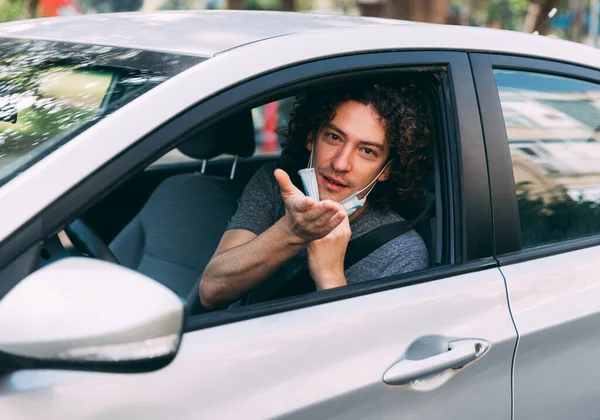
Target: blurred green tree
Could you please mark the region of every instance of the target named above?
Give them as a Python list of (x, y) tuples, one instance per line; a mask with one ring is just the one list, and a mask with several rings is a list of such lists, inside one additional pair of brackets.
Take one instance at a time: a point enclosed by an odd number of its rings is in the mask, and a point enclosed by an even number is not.
[(513, 30), (522, 28), (529, 4), (529, 0), (454, 0), (454, 4), (460, 12), (466, 15), (460, 23), (481, 26), (486, 26)]
[(516, 185), (521, 227), (522, 247), (532, 247), (542, 244), (563, 241), (598, 234), (600, 230), (600, 206), (598, 202), (587, 200), (583, 197), (571, 198), (564, 187), (559, 187), (554, 191), (549, 191), (551, 198), (545, 201), (541, 198), (533, 198), (530, 192), (528, 182), (523, 182)]
[(88, 4), (97, 12), (119, 12), (136, 11), (140, 9), (143, 5), (143, 0), (88, 0), (81, 3)]
[(186, 10), (191, 8), (191, 2), (187, 0), (167, 0), (161, 5), (159, 9), (162, 10)]
[(39, 0), (5, 0), (0, 2), (0, 22), (5, 22), (35, 17), (37, 14), (37, 9)]

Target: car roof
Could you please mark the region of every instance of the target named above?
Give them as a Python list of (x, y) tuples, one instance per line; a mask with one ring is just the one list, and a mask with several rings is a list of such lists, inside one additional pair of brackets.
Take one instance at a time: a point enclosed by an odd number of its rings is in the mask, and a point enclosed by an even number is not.
[(312, 13), (291, 13), (262, 11), (200, 10), (172, 11), (115, 13), (27, 20), (0, 24), (0, 36), (51, 40), (94, 44), (182, 53), (209, 57), (226, 50), (270, 38), (309, 31), (342, 28), (355, 28), (365, 26), (406, 24), (407, 22), (384, 19)]
[[(442, 25), (377, 18), (325, 14), (260, 11), (208, 10), (132, 12), (35, 19), (0, 24), (0, 37), (51, 40), (140, 49), (212, 57), (224, 52), (265, 41), (273, 47), (273, 56), (267, 58), (275, 61), (275, 55), (287, 54), (286, 49), (299, 48), (303, 51), (304, 59), (356, 51), (428, 49), (493, 52), (546, 58), (600, 68), (600, 50), (582, 44), (519, 32), (467, 26)], [(249, 55), (254, 48), (248, 48)]]

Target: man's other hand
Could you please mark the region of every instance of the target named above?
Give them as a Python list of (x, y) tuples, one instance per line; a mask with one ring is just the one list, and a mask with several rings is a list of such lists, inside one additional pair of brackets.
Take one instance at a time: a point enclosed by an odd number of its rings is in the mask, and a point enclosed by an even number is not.
[(296, 237), (300, 241), (306, 244), (324, 237), (334, 230), (347, 216), (343, 206), (331, 200), (325, 200), (317, 202), (311, 198), (306, 196), (303, 192), (293, 185), (287, 173), (281, 169), (277, 169), (274, 174), (280, 188), (286, 211), (285, 212), (286, 225), (289, 229), (291, 234)]
[(307, 248), (308, 264), (311, 276), (315, 282), (318, 291), (346, 285), (346, 281), (344, 273), (344, 260), (346, 251), (351, 235), (351, 231), (347, 215), (340, 224), (327, 235), (321, 239), (311, 242)]

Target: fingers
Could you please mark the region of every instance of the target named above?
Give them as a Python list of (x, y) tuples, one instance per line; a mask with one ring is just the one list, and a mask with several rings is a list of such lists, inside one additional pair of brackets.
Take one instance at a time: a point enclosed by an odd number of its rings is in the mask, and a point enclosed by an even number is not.
[(314, 221), (325, 218), (328, 220), (339, 210), (339, 205), (329, 200), (325, 200), (317, 203), (311, 208), (307, 209), (303, 214), (303, 218), (308, 221)]
[(314, 203), (308, 211), (298, 211), (296, 206), (302, 205), (294, 202), (301, 200), (296, 195), (286, 200), (286, 215), (291, 231), (299, 237), (309, 241), (320, 239), (327, 235), (341, 223), (347, 215), (344, 209), (336, 203), (329, 201)]
[[(325, 209), (324, 213), (319, 217), (310, 222), (319, 228), (327, 234), (334, 229), (347, 218), (347, 214), (343, 208), (337, 203), (328, 200), (318, 203), (316, 207), (320, 205), (324, 207)], [(309, 212), (304, 213), (308, 214)]]
[(286, 207), (288, 207), (291, 211), (296, 212), (305, 212), (309, 209), (315, 205), (315, 201), (311, 198), (303, 195), (299, 195), (295, 194), (288, 197), (288, 198), (285, 202)]
[(287, 198), (294, 195), (300, 195), (305, 196), (298, 188), (294, 186), (288, 174), (284, 171), (280, 169), (275, 169), (274, 175), (279, 185), (283, 199)]
[(334, 216), (329, 219), (326, 223), (323, 230), (330, 232), (337, 228), (347, 217), (347, 215), (343, 212), (337, 212)]

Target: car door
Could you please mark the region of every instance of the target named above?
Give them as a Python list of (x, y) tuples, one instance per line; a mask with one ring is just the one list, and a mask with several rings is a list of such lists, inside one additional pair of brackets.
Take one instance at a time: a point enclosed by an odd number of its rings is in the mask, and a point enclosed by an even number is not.
[[(600, 369), (594, 361), (599, 348), (600, 296), (600, 229), (598, 207), (600, 184), (600, 141), (598, 128), (600, 124), (600, 71), (556, 62), (512, 57), (472, 56), (482, 110), (488, 151), (496, 156), (490, 164), (490, 179), (493, 195), (495, 224), (503, 228), (497, 230), (496, 245), (502, 272), (506, 279), (512, 312), (519, 336), (514, 368), (514, 389), (515, 419), (543, 418), (548, 419), (578, 418), (587, 419), (597, 418), (600, 407), (597, 397)], [(599, 55), (594, 49), (589, 53)]]
[(164, 369), (143, 374), (116, 374), (39, 371), (20, 371), (4, 375), (0, 380), (0, 416), (16, 419), (121, 418), (167, 419), (178, 418), (357, 418), (470, 418), (481, 415), (491, 419), (507, 419), (511, 414), (511, 365), (517, 338), (508, 307), (504, 280), (493, 257), (492, 224), (486, 159), (474, 88), (467, 54), (458, 52), (410, 52), (351, 55), (301, 64), (253, 79), (199, 104), (131, 148), (117, 159), (116, 164), (102, 169), (52, 205), (44, 220), (50, 227), (68, 217), (57, 211), (68, 203), (74, 212), (138, 164), (169, 148), (169, 141), (204, 120), (208, 120), (253, 98), (265, 96), (301, 81), (343, 77), (353, 70), (368, 71), (437, 68), (442, 80), (439, 90), (444, 132), (440, 146), (445, 203), (439, 203), (437, 216), (446, 222), (448, 258), (442, 264), (422, 271), (298, 297), (190, 317), (177, 358)]

